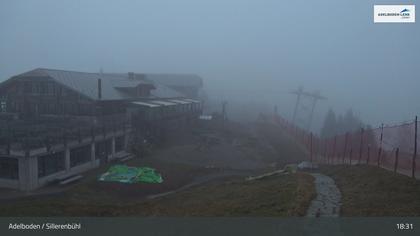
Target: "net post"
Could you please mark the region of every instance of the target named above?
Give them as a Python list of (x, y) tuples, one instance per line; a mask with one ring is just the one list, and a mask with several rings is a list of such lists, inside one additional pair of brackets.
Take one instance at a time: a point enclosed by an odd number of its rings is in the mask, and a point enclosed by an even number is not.
[(325, 143), (324, 156), (324, 162), (327, 162), (327, 156), (328, 142), (327, 138), (324, 138), (324, 143), (325, 141), (324, 145)]
[(311, 166), (312, 168), (313, 156), (313, 146), (312, 148), (313, 142), (313, 135), (311, 131), (310, 133), (310, 158)]
[(334, 138), (333, 151), (332, 162), (334, 165), (334, 161), (336, 158), (336, 147), (337, 139), (337, 135), (335, 135)]
[(380, 143), (378, 153), (377, 164), (378, 168), (380, 165), (380, 160), (382, 152), (382, 146), (383, 134), (383, 130), (384, 126), (382, 122), (381, 127)]
[(412, 163), (412, 178), (415, 178), (416, 166), (417, 147), (417, 138), (418, 118), (416, 115), (415, 119), (414, 134), (414, 149)]
[(397, 172), (398, 167), (399, 155), (399, 148), (396, 148), (395, 153), (395, 157), (394, 170), (394, 174), (398, 173)]
[(358, 164), (362, 163), (361, 162), (362, 154), (363, 138), (364, 130), (365, 129), (361, 128), (360, 142), (359, 153), (359, 157)]
[(344, 165), (345, 163), (345, 159), (347, 146), (348, 138), (348, 132), (346, 132), (345, 137), (345, 141), (343, 155), (343, 160), (342, 161)]

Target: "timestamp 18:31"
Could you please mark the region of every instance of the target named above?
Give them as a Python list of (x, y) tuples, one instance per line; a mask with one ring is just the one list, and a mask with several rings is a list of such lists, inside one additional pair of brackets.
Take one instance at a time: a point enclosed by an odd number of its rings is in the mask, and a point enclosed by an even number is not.
[(411, 223), (397, 223), (396, 225), (398, 230), (412, 230), (414, 229), (414, 225)]

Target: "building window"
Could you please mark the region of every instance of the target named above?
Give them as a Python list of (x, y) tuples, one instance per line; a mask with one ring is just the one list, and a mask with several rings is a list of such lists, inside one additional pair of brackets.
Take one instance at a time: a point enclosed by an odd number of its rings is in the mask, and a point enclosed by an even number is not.
[(40, 92), (40, 83), (38, 82), (33, 82), (32, 85), (32, 93), (35, 94), (39, 94)]
[(116, 137), (115, 140), (115, 152), (119, 152), (124, 150), (125, 136), (118, 136), (120, 137)]
[(90, 145), (80, 147), (70, 150), (70, 166), (72, 167), (86, 163), (90, 161), (91, 151)]
[(0, 112), (7, 112), (7, 105), (6, 101), (0, 101)]
[(47, 82), (47, 92), (49, 95), (53, 95), (54, 93), (54, 83), (50, 82)]
[(40, 87), (39, 91), (40, 90), (39, 92), (42, 94), (48, 94), (48, 82), (39, 82), (39, 89)]
[(18, 179), (18, 159), (14, 158), (12, 158), (0, 157), (0, 178), (7, 179)]
[(28, 94), (32, 93), (32, 83), (28, 81), (25, 81), (24, 84), (24, 93)]
[(100, 159), (102, 157), (106, 157), (111, 154), (112, 150), (112, 143), (110, 139), (108, 140), (106, 140), (95, 143), (95, 157), (96, 159)]
[(38, 157), (38, 177), (42, 177), (50, 175), (56, 173), (65, 169), (65, 163), (64, 152), (59, 152), (47, 155)]

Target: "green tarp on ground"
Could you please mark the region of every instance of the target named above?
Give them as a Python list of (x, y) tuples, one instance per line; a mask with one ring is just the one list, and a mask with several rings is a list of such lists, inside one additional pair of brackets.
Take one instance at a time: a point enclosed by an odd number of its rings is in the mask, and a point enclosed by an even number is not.
[(99, 181), (121, 182), (122, 183), (136, 183), (140, 182), (153, 183), (162, 183), (163, 180), (160, 174), (155, 172), (154, 168), (144, 167), (131, 167), (124, 165), (115, 165), (110, 167), (108, 171), (99, 177)]

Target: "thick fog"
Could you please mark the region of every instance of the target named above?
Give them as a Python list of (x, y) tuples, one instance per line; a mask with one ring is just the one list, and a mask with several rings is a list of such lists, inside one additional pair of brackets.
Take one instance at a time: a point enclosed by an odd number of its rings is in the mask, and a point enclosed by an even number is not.
[(0, 5), (0, 80), (39, 67), (94, 72), (102, 68), (104, 72), (195, 73), (203, 76), (208, 96), (219, 101), (225, 99), (230, 101), (230, 109), (234, 111), (238, 101), (251, 104), (258, 109), (272, 111), (274, 104), (287, 119), (292, 117), (295, 98), (290, 92), (302, 84), (307, 91), (318, 91), (329, 99), (318, 103), (313, 129), (318, 130), (329, 107), (340, 113), (352, 107), (364, 122), (374, 125), (411, 119), (420, 112), (420, 28), (418, 24), (373, 24), (373, 4), (395, 3), (395, 1), (337, 0), (304, 1), (256, 0), (150, 0), (146, 1), (56, 0), (1, 0)]

